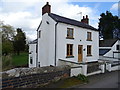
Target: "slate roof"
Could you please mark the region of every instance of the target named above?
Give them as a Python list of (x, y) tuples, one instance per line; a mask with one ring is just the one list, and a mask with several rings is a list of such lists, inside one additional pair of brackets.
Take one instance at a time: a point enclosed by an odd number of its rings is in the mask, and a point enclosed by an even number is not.
[(111, 47), (115, 44), (118, 39), (107, 39), (105, 40), (100, 40), (99, 45), (101, 47)]
[(37, 43), (37, 39), (34, 40), (29, 43), (30, 44), (36, 44)]
[(112, 49), (99, 49), (99, 55), (103, 55), (107, 53), (107, 52), (111, 50)]
[(71, 19), (61, 16), (51, 13), (48, 14), (48, 15), (57, 22), (59, 22), (72, 25), (80, 27), (89, 29), (93, 30), (98, 31), (97, 29), (89, 25), (76, 20)]

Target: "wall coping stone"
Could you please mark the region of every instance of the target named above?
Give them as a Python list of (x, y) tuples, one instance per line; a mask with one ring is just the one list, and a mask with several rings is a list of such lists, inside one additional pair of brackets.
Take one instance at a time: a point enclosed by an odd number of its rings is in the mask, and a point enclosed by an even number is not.
[(64, 65), (60, 66), (53, 66), (55, 67), (51, 66), (53, 67), (49, 66), (43, 67), (39, 67), (35, 68), (37, 67), (27, 68), (16, 68), (6, 71), (2, 72), (2, 78), (14, 77), (18, 77), (28, 75), (37, 74), (41, 74), (45, 73), (54, 72), (65, 70), (71, 69), (72, 68), (68, 65)]

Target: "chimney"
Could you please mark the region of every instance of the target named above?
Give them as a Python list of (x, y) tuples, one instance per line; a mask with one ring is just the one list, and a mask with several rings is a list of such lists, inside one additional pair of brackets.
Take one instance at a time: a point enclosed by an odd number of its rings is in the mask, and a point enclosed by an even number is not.
[(87, 14), (85, 18), (83, 15), (83, 19), (81, 21), (82, 23), (89, 24), (89, 19)]
[(48, 1), (46, 4), (46, 6), (45, 4), (42, 8), (42, 15), (44, 15), (46, 13), (51, 13), (51, 4), (50, 6)]

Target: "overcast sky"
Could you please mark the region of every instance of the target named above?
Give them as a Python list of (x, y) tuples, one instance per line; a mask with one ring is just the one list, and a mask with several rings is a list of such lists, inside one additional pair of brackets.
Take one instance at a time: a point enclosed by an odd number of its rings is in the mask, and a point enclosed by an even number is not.
[[(86, 3), (85, 0), (4, 0), (0, 0), (0, 21), (4, 21), (5, 25), (6, 24), (12, 25), (15, 29), (18, 28), (22, 28), (24, 32), (25, 32), (27, 37), (31, 40), (37, 39), (36, 38), (36, 30), (39, 25), (40, 22), (42, 17), (41, 12), (42, 14), (41, 8), (45, 5), (47, 1), (49, 1), (49, 2), (51, 6), (51, 12), (59, 15), (63, 16), (80, 21), (83, 15), (88, 15), (90, 20), (90, 25), (96, 28), (98, 28), (98, 24), (100, 16), (101, 13), (105, 13), (106, 11), (107, 10), (113, 13), (113, 15), (117, 15), (118, 17), (118, 0), (102, 0), (102, 2), (100, 2), (97, 0), (86, 0)], [(81, 14), (77, 14), (81, 12), (83, 13)]]

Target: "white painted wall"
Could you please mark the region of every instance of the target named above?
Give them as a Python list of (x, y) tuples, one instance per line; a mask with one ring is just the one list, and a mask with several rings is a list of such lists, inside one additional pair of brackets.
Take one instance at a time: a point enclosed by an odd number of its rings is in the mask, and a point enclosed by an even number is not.
[(71, 68), (71, 72), (70, 75), (71, 77), (74, 76), (78, 76), (76, 75), (81, 74), (82, 70), (82, 68)]
[(112, 67), (111, 66), (111, 71), (113, 71), (120, 70), (120, 65)]
[[(60, 23), (59, 22), (57, 29), (57, 37), (58, 35), (57, 40), (57, 60), (60, 59), (71, 61), (78, 62), (78, 45), (83, 45), (83, 49), (85, 49), (85, 51), (83, 51), (83, 62), (88, 62), (97, 61), (99, 57), (99, 40), (98, 36), (99, 36), (97, 31), (90, 30), (78, 27), (71, 25)], [(74, 58), (66, 58), (67, 48), (67, 44), (73, 44), (73, 54)], [(67, 35), (67, 28), (74, 28), (74, 39), (66, 39)], [(92, 56), (88, 56), (87, 58), (87, 45), (92, 45)], [(87, 32), (92, 32), (92, 41), (87, 41)]]
[[(69, 61), (78, 62), (78, 45), (83, 45), (83, 49), (85, 49), (85, 51), (83, 51), (83, 62), (88, 62), (97, 61), (99, 57), (99, 32), (83, 28), (78, 27), (76, 26), (60, 23), (58, 23), (57, 28), (57, 48), (56, 46), (57, 50), (57, 61), (58, 63), (58, 59), (68, 60)], [(38, 38), (38, 62), (36, 63), (40, 62), (40, 66), (42, 67), (43, 66), (55, 65), (55, 26), (56, 22), (50, 17), (49, 17), (47, 13), (43, 15), (42, 19), (42, 23), (38, 31), (41, 30), (41, 38)], [(66, 45), (69, 44), (74, 44), (73, 47), (73, 52), (74, 58), (66, 58)], [(67, 33), (67, 28), (74, 28), (74, 38), (73, 40), (69, 39), (66, 39)], [(87, 57), (87, 45), (92, 45), (92, 56)], [(87, 31), (90, 32), (92, 32), (92, 41), (86, 41), (87, 37)], [(49, 23), (48, 25), (46, 22), (47, 20)]]
[[(42, 23), (38, 31), (41, 30), (41, 38), (38, 38), (38, 62), (40, 62), (40, 66), (42, 67), (45, 66), (54, 65), (54, 61), (55, 49), (54, 51), (55, 43), (54, 39), (55, 40), (54, 34), (55, 34), (54, 30), (55, 32), (55, 23), (56, 23), (52, 18), (48, 17), (48, 14), (47, 13), (43, 15), (42, 19)], [(48, 25), (46, 22), (47, 20), (49, 23)]]
[[(118, 52), (118, 50), (116, 50), (116, 45), (118, 45), (119, 44), (120, 46), (119, 40), (110, 48), (112, 49), (103, 56), (109, 57), (113, 57), (113, 53), (114, 51)], [(120, 53), (115, 53), (114, 56), (116, 58), (120, 58)], [(102, 48), (102, 47), (101, 46), (101, 48)]]
[[(36, 44), (29, 44), (29, 67), (36, 67)], [(33, 60), (33, 63), (31, 65), (30, 60), (31, 56)]]

